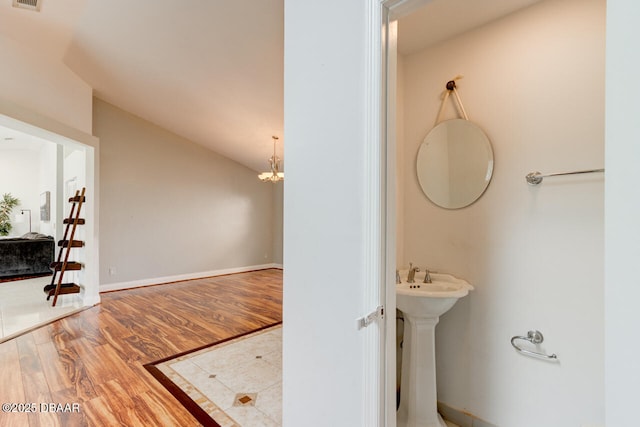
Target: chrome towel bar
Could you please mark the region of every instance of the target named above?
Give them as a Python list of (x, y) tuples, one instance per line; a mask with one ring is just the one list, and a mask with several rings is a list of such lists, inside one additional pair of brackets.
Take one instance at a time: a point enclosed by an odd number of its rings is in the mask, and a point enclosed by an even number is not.
[(537, 331), (528, 331), (527, 336), (515, 336), (511, 338), (511, 344), (517, 351), (526, 355), (547, 360), (558, 360), (556, 354), (547, 355), (547, 354), (532, 351), (521, 348), (514, 342), (517, 340), (523, 340), (528, 341), (534, 344), (541, 344), (544, 340), (542, 333), (536, 330)]
[(548, 177), (569, 175), (604, 172), (606, 170), (603, 168), (601, 169), (594, 169), (577, 171), (569, 172), (558, 173), (542, 174), (538, 171), (530, 173), (526, 175), (526, 180), (528, 184), (533, 185), (537, 185), (542, 182), (544, 177)]

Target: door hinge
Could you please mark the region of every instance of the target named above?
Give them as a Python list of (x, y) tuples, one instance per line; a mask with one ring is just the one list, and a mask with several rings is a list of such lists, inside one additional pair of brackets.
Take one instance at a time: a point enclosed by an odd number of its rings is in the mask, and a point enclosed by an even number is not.
[(376, 320), (380, 318), (380, 320), (384, 318), (384, 307), (385, 306), (381, 305), (376, 308), (376, 310), (363, 317), (357, 319), (357, 329), (361, 329), (368, 326)]

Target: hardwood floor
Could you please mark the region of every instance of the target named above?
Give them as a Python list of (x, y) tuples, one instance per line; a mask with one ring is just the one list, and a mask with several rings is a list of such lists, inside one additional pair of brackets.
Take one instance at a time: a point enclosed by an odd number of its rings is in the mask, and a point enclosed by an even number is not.
[[(144, 368), (145, 364), (262, 327), (282, 320), (282, 270), (271, 269), (101, 294), (102, 304), (0, 344), (0, 403), (4, 404), (0, 417), (0, 426), (188, 426), (200, 425)], [(6, 403), (34, 405), (35, 412), (4, 412)], [(55, 412), (43, 404), (62, 404), (58, 408), (69, 412)]]

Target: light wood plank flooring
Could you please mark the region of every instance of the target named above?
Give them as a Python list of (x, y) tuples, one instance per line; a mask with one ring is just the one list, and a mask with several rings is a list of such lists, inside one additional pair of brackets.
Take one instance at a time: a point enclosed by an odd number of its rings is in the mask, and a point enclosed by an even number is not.
[[(0, 344), (0, 403), (36, 404), (38, 411), (34, 413), (0, 413), (0, 426), (181, 426), (200, 425), (144, 368), (145, 364), (262, 327), (282, 320), (282, 270), (271, 269), (101, 294), (102, 304)], [(42, 412), (41, 403), (79, 404), (80, 412)]]

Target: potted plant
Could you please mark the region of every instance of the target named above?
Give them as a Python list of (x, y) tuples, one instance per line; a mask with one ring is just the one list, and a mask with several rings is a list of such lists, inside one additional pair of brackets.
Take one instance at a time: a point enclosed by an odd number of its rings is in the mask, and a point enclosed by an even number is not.
[(17, 206), (20, 202), (18, 198), (14, 197), (9, 193), (5, 193), (0, 201), (0, 236), (7, 236), (10, 232), (12, 228), (12, 225), (10, 221), (11, 217), (10, 215), (13, 208)]

